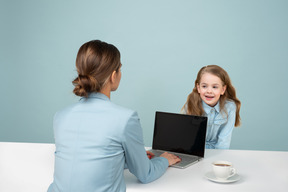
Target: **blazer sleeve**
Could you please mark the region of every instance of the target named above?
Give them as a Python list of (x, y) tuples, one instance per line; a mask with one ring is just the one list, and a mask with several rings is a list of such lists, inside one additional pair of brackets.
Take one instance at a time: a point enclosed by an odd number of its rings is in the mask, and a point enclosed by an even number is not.
[(142, 130), (138, 116), (135, 111), (131, 116), (127, 122), (123, 135), (123, 140), (122, 144), (124, 149), (125, 156), (125, 160), (127, 164), (127, 167), (131, 173), (135, 175), (142, 183), (148, 183), (153, 181), (157, 179), (162, 176), (165, 172), (169, 164), (167, 159), (162, 157), (156, 157), (150, 160), (147, 156), (143, 140)]

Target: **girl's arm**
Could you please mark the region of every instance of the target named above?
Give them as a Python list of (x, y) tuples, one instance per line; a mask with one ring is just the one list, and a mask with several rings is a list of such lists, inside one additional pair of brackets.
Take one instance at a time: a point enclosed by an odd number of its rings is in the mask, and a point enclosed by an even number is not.
[(221, 124), (220, 132), (218, 135), (217, 139), (217, 143), (215, 144), (215, 148), (218, 149), (229, 149), (232, 135), (233, 130), (235, 126), (236, 110), (236, 106), (234, 102), (231, 102), (226, 105), (226, 109), (228, 113), (227, 121), (228, 122), (222, 125)]

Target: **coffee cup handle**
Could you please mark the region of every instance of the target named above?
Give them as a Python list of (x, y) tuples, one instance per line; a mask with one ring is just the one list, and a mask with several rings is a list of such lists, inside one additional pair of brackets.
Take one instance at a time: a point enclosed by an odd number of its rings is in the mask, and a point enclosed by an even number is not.
[(235, 168), (231, 168), (231, 174), (228, 176), (230, 177), (234, 176), (237, 172)]

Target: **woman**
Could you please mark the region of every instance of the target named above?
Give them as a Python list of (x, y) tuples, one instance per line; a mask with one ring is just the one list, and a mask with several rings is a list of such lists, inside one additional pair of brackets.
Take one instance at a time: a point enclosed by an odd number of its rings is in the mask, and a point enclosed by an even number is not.
[(115, 104), (110, 101), (110, 93), (117, 90), (121, 79), (121, 72), (120, 53), (116, 47), (112, 45), (98, 40), (94, 40), (83, 44), (79, 49), (76, 61), (76, 65), (78, 76), (73, 82), (75, 87), (73, 92), (78, 96), (82, 97), (79, 102), (56, 113), (54, 120), (54, 133), (56, 149), (55, 154), (55, 161), (54, 180), (47, 191), (52, 192), (70, 192), (119, 191), (126, 191), (126, 187), (123, 175), (125, 162), (128, 169), (133, 174), (143, 183), (147, 183), (155, 180), (161, 176), (166, 171), (167, 167), (180, 161), (180, 159), (174, 155), (168, 153), (164, 153), (159, 157), (149, 160), (146, 153), (143, 140), (142, 131), (137, 113), (131, 110), (122, 107)]

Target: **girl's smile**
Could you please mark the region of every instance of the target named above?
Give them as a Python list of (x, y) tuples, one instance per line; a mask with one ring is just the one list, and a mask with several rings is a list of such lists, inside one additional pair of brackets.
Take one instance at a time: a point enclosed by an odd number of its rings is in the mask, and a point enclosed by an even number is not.
[(213, 96), (205, 95), (205, 97), (207, 100), (211, 100), (215, 97)]

